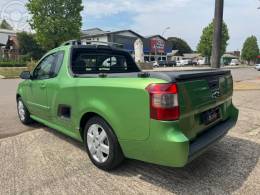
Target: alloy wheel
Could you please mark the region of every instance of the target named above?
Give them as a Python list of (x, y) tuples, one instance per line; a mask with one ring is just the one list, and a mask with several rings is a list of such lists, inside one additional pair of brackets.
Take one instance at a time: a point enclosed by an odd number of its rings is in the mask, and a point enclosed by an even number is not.
[(107, 134), (105, 130), (98, 124), (92, 124), (87, 131), (87, 145), (91, 155), (95, 161), (99, 163), (103, 163), (106, 162), (109, 156), (109, 142)]
[(26, 120), (25, 119), (25, 113), (26, 115), (25, 110), (25, 108), (23, 102), (19, 100), (18, 103), (18, 113), (21, 120), (22, 121)]

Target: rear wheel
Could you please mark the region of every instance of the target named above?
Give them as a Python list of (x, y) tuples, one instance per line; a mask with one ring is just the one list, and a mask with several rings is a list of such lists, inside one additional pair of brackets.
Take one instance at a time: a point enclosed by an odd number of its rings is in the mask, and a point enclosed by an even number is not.
[(28, 125), (34, 122), (33, 121), (30, 117), (30, 114), (28, 110), (24, 104), (20, 96), (17, 100), (17, 107), (18, 115), (20, 120), (23, 124)]
[(114, 169), (121, 164), (124, 158), (121, 148), (118, 142), (117, 138), (111, 128), (102, 118), (98, 117), (92, 117), (87, 123), (84, 130), (84, 141), (87, 152), (93, 164), (99, 168), (105, 170), (110, 170)]

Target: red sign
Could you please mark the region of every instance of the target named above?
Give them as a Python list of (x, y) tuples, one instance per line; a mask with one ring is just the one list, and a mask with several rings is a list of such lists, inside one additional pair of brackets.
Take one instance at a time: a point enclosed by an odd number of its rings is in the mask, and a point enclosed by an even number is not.
[(256, 57), (260, 59), (260, 55), (258, 56)]
[(151, 48), (151, 52), (156, 53), (164, 53), (165, 51), (165, 41), (157, 37), (158, 38), (153, 38), (150, 40)]

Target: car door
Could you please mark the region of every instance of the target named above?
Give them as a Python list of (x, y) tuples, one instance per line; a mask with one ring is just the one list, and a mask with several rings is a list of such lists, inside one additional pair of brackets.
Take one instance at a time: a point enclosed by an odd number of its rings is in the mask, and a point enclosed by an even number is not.
[(54, 54), (50, 54), (41, 61), (34, 70), (33, 72), (32, 79), (29, 84), (28, 97), (28, 101), (27, 102), (29, 105), (30, 110), (32, 114), (38, 117), (43, 119), (47, 119), (50, 114), (50, 107), (48, 103), (47, 92), (48, 83), (50, 79), (53, 79), (53, 74), (52, 70), (55, 65), (56, 59), (56, 55)]
[(59, 96), (61, 89), (62, 84), (61, 79), (62, 78), (58, 76), (64, 59), (64, 51), (60, 51), (54, 54), (55, 58), (55, 60), (54, 64), (51, 69), (51, 78), (47, 80), (46, 79), (47, 91), (46, 89), (47, 95), (47, 103), (46, 103), (50, 108), (50, 112), (47, 113), (49, 114), (48, 117), (52, 120), (50, 121), (55, 120), (55, 121), (52, 122), (57, 122), (55, 119), (59, 114), (58, 106), (61, 104), (59, 104), (60, 102)]

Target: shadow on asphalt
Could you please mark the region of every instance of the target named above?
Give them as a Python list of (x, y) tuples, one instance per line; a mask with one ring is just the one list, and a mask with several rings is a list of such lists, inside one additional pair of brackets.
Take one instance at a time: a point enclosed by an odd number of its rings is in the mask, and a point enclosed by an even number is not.
[(33, 122), (35, 123), (28, 125), (30, 126), (26, 125), (23, 125), (19, 120), (18, 118), (15, 122), (17, 123), (21, 123), (21, 126), (25, 128), (22, 131), (14, 132), (13, 131), (9, 132), (5, 133), (7, 132), (0, 132), (0, 139), (11, 137), (24, 133), (30, 131), (36, 130), (40, 128), (44, 128), (46, 127), (41, 124), (36, 122)]
[[(227, 135), (224, 139), (211, 148), (205, 153), (195, 160), (183, 168), (170, 168), (146, 163), (134, 160), (126, 160), (124, 164), (116, 170), (111, 172), (112, 175), (118, 175), (126, 177), (136, 177), (151, 184), (165, 189), (170, 192), (178, 194), (228, 194), (237, 190), (241, 187), (255, 167), (260, 157), (260, 145), (256, 143), (247, 140), (235, 138)], [(82, 143), (76, 141), (54, 130), (47, 128), (43, 128), (47, 131), (50, 132), (61, 139), (68, 142), (82, 150), (85, 150)]]

